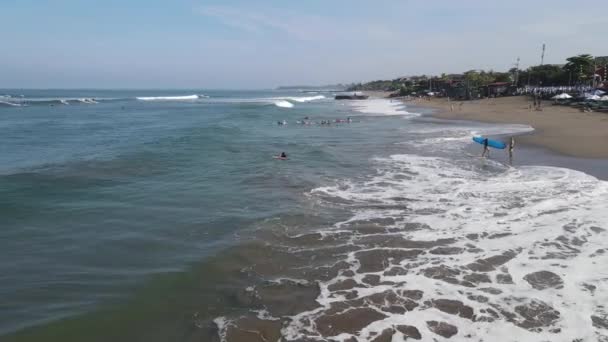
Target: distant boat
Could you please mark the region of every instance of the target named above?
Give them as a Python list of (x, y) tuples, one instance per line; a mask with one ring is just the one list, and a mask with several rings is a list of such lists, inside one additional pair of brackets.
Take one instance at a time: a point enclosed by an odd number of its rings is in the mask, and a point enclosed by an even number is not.
[(364, 100), (369, 98), (369, 96), (367, 95), (359, 94), (355, 93), (351, 95), (337, 95), (335, 96), (335, 100)]

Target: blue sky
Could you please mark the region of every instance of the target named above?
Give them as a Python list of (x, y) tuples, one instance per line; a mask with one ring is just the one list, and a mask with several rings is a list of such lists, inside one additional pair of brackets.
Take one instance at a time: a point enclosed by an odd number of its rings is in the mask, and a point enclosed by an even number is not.
[(508, 70), (519, 55), (523, 67), (539, 63), (541, 43), (547, 43), (546, 63), (562, 63), (566, 57), (580, 53), (608, 55), (605, 34), (608, 23), (605, 0), (567, 1), (475, 0), (395, 1), (324, 0), (283, 1), (111, 0), (0, 0), (0, 30), (3, 34), (0, 58), (0, 87), (57, 88), (89, 87), (116, 88), (270, 88), (279, 85), (354, 82), (416, 74), (431, 74), (459, 72), (475, 68)]

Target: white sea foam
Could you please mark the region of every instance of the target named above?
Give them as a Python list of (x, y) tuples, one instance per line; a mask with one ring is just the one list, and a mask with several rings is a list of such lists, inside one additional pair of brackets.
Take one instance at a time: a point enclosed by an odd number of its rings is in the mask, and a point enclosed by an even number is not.
[(201, 96), (199, 95), (187, 95), (183, 96), (168, 96), (146, 97), (136, 97), (137, 100), (144, 101), (192, 101), (201, 98)]
[(300, 97), (287, 97), (281, 99), (283, 99), (298, 102), (302, 103), (325, 99), (326, 97), (323, 95), (316, 95), (318, 96)]
[(218, 338), (219, 336), (221, 342), (225, 342), (226, 340), (226, 332), (231, 323), (231, 321), (225, 317), (218, 317), (213, 320), (213, 322), (216, 326), (218, 330)]
[(82, 103), (89, 104), (95, 104), (99, 103), (95, 100), (90, 98), (79, 98), (81, 99), (77, 99), (77, 101)]
[(293, 108), (294, 106), (291, 102), (284, 100), (278, 100), (280, 101), (275, 101), (274, 104), (275, 106), (283, 108)]
[(387, 99), (369, 99), (367, 100), (363, 100), (351, 101), (347, 102), (354, 107), (355, 111), (368, 115), (373, 116), (399, 115), (404, 116), (418, 116), (419, 114), (414, 113), (410, 113), (406, 110), (404, 102), (398, 101), (394, 101)]
[(41, 105), (60, 105), (83, 104), (96, 104), (100, 101), (107, 100), (115, 100), (111, 98), (101, 98), (97, 99), (89, 98), (28, 98), (24, 97), (12, 98), (12, 97), (7, 101), (1, 101), (0, 103), (1, 105), (12, 106)]
[(0, 99), (0, 106), (4, 106), (17, 107), (22, 106), (22, 104), (5, 101), (1, 101)]
[(274, 97), (248, 98), (211, 98), (204, 102), (211, 103), (226, 103), (233, 104), (238, 103), (247, 104), (274, 105), (278, 107), (285, 108), (294, 108), (294, 103), (305, 103), (325, 99), (325, 96), (321, 95), (316, 96), (296, 96)]
[[(570, 341), (580, 338), (584, 341), (597, 341), (599, 332), (593, 326), (590, 316), (605, 317), (603, 305), (608, 299), (608, 273), (604, 266), (608, 261), (608, 253), (604, 253), (608, 234), (600, 229), (608, 223), (608, 183), (578, 171), (553, 167), (529, 166), (516, 169), (487, 161), (485, 165), (469, 161), (410, 155), (394, 155), (388, 158), (377, 158), (378, 173), (365, 182), (343, 181), (339, 185), (317, 188), (311, 193), (323, 200), (338, 198), (356, 209), (354, 220), (385, 219), (390, 216), (396, 220), (393, 228), (398, 229), (408, 222), (424, 224), (427, 229), (395, 231), (393, 235), (416, 241), (432, 241), (440, 238), (456, 240), (450, 246), (462, 249), (461, 253), (449, 255), (423, 254), (411, 261), (405, 260), (398, 264), (408, 270), (407, 274), (389, 276), (380, 271), (381, 281), (390, 281), (391, 285), (357, 286), (357, 298), (390, 291), (422, 289), (424, 296), (420, 302), (441, 299), (456, 300), (473, 309), (477, 319), (473, 320), (423, 305), (404, 315), (381, 312), (388, 317), (372, 323), (359, 333), (360, 340), (371, 340), (373, 333), (380, 333), (386, 328), (404, 324), (416, 326), (427, 341), (439, 337), (427, 328), (427, 321), (443, 321), (458, 327), (457, 337), (488, 341)], [(483, 274), (489, 276), (491, 283), (470, 287), (431, 278), (425, 275), (425, 269), (439, 265), (465, 274), (476, 261), (513, 252), (513, 258)], [(526, 320), (521, 309), (541, 303), (559, 312), (559, 317), (549, 324), (533, 329), (524, 329)], [(324, 313), (322, 309), (299, 314), (283, 332), (290, 339), (312, 327), (307, 324)], [(533, 288), (524, 277), (539, 271), (553, 272), (564, 284), (540, 290)], [(321, 284), (321, 294), (317, 300), (326, 309), (344, 299), (327, 288), (343, 279), (337, 278)], [(398, 205), (404, 195), (416, 200), (407, 203), (407, 210), (376, 209), (379, 203), (388, 206)], [(359, 265), (354, 251), (346, 259), (357, 272)], [(497, 282), (497, 276), (510, 274), (513, 284)], [(473, 300), (476, 295), (488, 299), (484, 302)], [(495, 288), (495, 293), (486, 293), (483, 288)], [(498, 311), (497, 317), (487, 314), (488, 310)], [(536, 312), (550, 321), (550, 314)], [(362, 274), (352, 278), (360, 284)], [(490, 165), (495, 171), (485, 172)], [(350, 337), (347, 333), (337, 339)], [(387, 259), (387, 270), (392, 263)], [(493, 319), (489, 323), (483, 317)]]

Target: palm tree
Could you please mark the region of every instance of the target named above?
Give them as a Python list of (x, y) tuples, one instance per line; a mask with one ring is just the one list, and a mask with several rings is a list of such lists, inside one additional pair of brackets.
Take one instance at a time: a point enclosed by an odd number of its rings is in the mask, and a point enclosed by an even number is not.
[(566, 59), (568, 61), (564, 66), (564, 70), (569, 71), (578, 81), (587, 79), (590, 75), (594, 60), (592, 56), (588, 54), (582, 54), (580, 55), (571, 57)]

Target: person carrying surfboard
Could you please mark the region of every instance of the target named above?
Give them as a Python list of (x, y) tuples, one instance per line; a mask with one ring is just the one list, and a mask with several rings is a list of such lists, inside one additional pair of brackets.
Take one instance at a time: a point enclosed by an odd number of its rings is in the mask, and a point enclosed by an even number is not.
[(509, 163), (512, 164), (513, 158), (513, 152), (515, 144), (515, 142), (514, 137), (511, 137), (510, 142), (508, 147), (509, 159)]
[(483, 146), (482, 158), (488, 156), (489, 158), (489, 153), (488, 142), (489, 144), (488, 138), (485, 138), (483, 141)]

